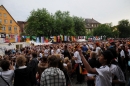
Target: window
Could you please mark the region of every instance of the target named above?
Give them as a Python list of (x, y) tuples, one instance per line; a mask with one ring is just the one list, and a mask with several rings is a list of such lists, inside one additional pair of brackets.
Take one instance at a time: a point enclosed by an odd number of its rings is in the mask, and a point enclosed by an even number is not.
[(12, 24), (12, 20), (10, 20), (10, 24)]
[(14, 27), (14, 31), (17, 31), (17, 27)]
[(7, 23), (7, 20), (5, 18), (4, 23)]
[(2, 30), (5, 31), (6, 29), (5, 25), (4, 27), (3, 25)]
[(0, 18), (2, 16), (1, 12), (0, 14)]
[(2, 23), (2, 20), (0, 18), (0, 23)]
[(93, 28), (93, 23), (92, 26)]
[(9, 25), (8, 30), (11, 31), (11, 26), (10, 27)]
[(6, 13), (5, 15), (4, 13), (4, 17), (7, 17)]

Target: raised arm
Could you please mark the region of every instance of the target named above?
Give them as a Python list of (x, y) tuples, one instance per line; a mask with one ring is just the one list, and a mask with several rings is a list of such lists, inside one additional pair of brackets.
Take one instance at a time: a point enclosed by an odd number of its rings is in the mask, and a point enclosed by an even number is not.
[(83, 63), (87, 71), (87, 72), (91, 73), (98, 74), (95, 68), (92, 68), (86, 60), (84, 56), (83, 55), (81, 50), (79, 50), (79, 53)]

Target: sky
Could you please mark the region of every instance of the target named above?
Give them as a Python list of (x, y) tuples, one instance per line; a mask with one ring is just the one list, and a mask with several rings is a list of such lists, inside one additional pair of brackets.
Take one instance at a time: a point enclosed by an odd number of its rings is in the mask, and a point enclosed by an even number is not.
[(8, 11), (16, 21), (26, 21), (27, 19), (30, 15), (30, 13), (33, 9), (36, 10), (39, 8), (40, 9), (45, 8), (49, 11), (48, 12), (55, 14), (54, 13), (59, 10), (62, 11), (68, 11), (70, 12), (70, 16), (76, 16), (84, 18), (92, 18), (103, 24), (104, 23), (112, 23), (112, 25), (117, 25), (120, 20), (124, 19), (128, 19), (130, 22), (130, 0), (0, 0), (0, 5), (3, 5)]

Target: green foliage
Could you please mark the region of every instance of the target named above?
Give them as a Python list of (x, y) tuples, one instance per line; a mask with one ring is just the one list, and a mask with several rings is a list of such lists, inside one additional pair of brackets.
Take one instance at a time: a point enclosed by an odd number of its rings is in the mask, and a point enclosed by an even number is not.
[(52, 21), (51, 20), (51, 16), (47, 10), (43, 8), (44, 9), (38, 9), (37, 11), (33, 10), (31, 13), (31, 17), (30, 15), (29, 18), (27, 20), (27, 24), (26, 29), (25, 29), (27, 34), (30, 35), (40, 36), (43, 35), (50, 35), (51, 33), (51, 25)]
[(78, 18), (80, 17), (73, 16), (74, 26), (76, 35), (78, 36), (82, 36), (86, 35), (86, 31), (84, 19), (82, 18)]
[(112, 37), (113, 33), (112, 35), (112, 30), (110, 26), (103, 24), (99, 25), (98, 27), (94, 28), (93, 35), (96, 36), (104, 36), (105, 35), (107, 37)]
[(119, 21), (119, 22), (117, 27), (119, 31), (119, 37), (122, 38), (130, 37), (130, 24), (128, 20), (123, 20)]
[(68, 11), (63, 12), (59, 11), (55, 12), (55, 14), (50, 14), (47, 10), (43, 8), (44, 9), (39, 9), (35, 11), (34, 9), (31, 13), (31, 14), (27, 20), (27, 24), (25, 28), (26, 35), (35, 36), (51, 36), (55, 35), (56, 36), (61, 34), (64, 35), (85, 35), (86, 33), (86, 32), (84, 24), (84, 20), (81, 18), (75, 17), (71, 17)]

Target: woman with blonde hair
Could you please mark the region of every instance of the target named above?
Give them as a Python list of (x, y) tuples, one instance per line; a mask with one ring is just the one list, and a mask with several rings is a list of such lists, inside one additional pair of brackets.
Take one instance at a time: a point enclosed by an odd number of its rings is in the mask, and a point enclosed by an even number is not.
[(18, 67), (14, 72), (15, 72), (14, 82), (14, 86), (32, 86), (32, 74), (33, 76), (31, 69), (29, 67), (25, 66), (26, 62), (26, 58), (23, 56), (21, 55), (16, 58), (16, 63)]

